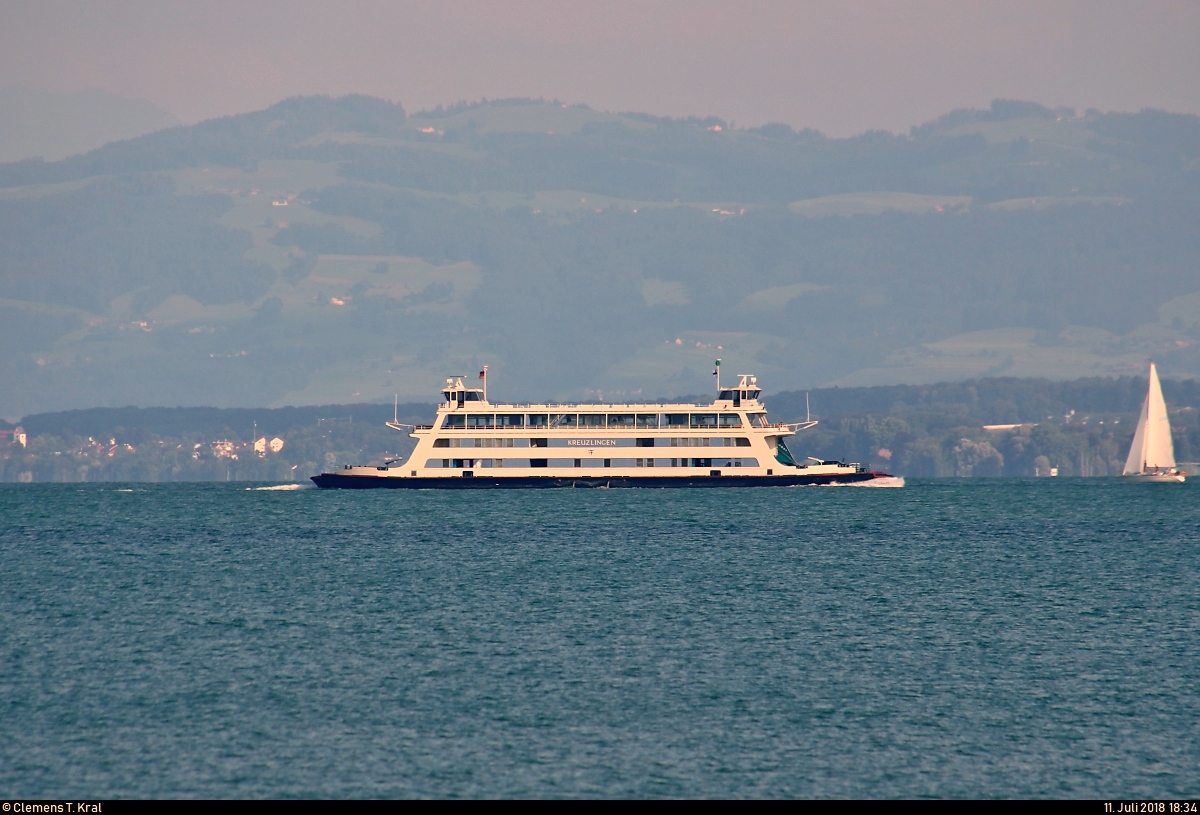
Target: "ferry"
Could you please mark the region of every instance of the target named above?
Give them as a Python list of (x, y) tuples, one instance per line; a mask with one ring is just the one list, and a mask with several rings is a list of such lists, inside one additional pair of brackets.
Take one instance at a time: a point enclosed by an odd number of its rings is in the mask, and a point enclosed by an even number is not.
[(709, 404), (491, 404), (486, 397), (486, 369), (480, 374), (484, 388), (466, 387), (461, 376), (447, 379), (433, 425), (411, 425), (388, 422), (390, 428), (408, 433), (417, 443), (407, 462), (391, 461), (382, 466), (346, 465), (341, 469), (311, 477), (320, 488), (413, 488), (417, 489), (745, 487), (853, 484), (898, 486), (903, 480), (851, 463), (813, 459), (796, 462), (784, 440), (818, 423), (814, 420), (787, 424), (769, 423), (755, 375), (742, 375), (734, 388), (717, 387), (717, 398)]

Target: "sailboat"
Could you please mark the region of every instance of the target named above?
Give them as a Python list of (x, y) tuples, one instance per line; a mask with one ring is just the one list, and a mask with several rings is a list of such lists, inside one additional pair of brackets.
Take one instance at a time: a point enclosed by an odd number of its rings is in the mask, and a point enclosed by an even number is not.
[(1151, 362), (1148, 392), (1142, 408), (1129, 454), (1123, 472), (1123, 477), (1132, 481), (1145, 482), (1184, 482), (1186, 473), (1176, 468), (1170, 427), (1165, 403), (1155, 365)]

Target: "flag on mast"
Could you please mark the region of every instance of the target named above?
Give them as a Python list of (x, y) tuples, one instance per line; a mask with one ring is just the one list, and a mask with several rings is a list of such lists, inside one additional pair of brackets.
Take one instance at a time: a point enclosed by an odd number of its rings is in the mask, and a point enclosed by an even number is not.
[(479, 374), (479, 379), (485, 379), (486, 377), (486, 367), (485, 369), (480, 371)]

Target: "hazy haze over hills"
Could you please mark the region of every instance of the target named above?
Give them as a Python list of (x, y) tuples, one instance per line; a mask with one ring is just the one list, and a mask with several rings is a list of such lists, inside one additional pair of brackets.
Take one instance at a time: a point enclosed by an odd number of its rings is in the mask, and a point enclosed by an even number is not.
[(0, 165), (0, 289), (0, 415), (120, 404), (246, 406), (430, 399), (442, 377), (490, 365), (497, 397), (631, 399), (708, 390), (715, 356), (728, 374), (754, 371), (769, 390), (1010, 376), (1072, 377), (1141, 373), (1152, 356), (1166, 377), (1200, 375), (1200, 118), (1166, 113), (1102, 114), (998, 100), (985, 110), (956, 111), (900, 137), (878, 132), (841, 140), (780, 125), (743, 129), (716, 118), (672, 119), (531, 100), (464, 105), (409, 116), (397, 104), (361, 97), (292, 99), (259, 112), (148, 135), (58, 162)]
[(554, 0), (304, 0), (248, 2), (201, 0), (181, 4), (142, 0), (8, 0), (0, 6), (0, 82), (62, 93), (92, 87), (154, 102), (189, 122), (260, 109), (293, 95), (363, 93), (404, 102), (411, 111), (465, 99), (524, 97), (557, 98), (611, 111), (642, 110), (675, 117), (719, 115), (748, 127), (776, 121), (844, 137), (877, 127), (899, 132), (954, 108), (985, 107), (993, 97), (1027, 99), (1046, 105), (1109, 110), (1161, 109), (1200, 114), (1200, 4), (1187, 0), (1129, 3), (1116, 0), (1009, 0), (1005, 2), (830, 0), (677, 0), (565, 3)]
[(95, 89), (59, 94), (41, 92), (18, 86), (0, 87), (0, 163), (38, 157), (52, 161), (89, 151), (110, 142), (134, 137), (180, 124), (174, 115), (149, 102), (127, 98)]

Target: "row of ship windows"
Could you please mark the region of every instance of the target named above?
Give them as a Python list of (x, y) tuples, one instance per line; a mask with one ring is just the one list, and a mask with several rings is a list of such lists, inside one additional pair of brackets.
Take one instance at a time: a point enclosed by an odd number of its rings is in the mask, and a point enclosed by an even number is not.
[(428, 459), (425, 464), (426, 468), (472, 469), (477, 467), (486, 468), (566, 468), (659, 467), (695, 467), (700, 468), (723, 467), (758, 467), (757, 458), (738, 457), (734, 458), (647, 458), (625, 459), (621, 458), (589, 459), (576, 458), (572, 459)]
[[(509, 414), (472, 413), (446, 415), (441, 426), (444, 429), (524, 429), (528, 428), (569, 429), (705, 428), (743, 427), (741, 415), (734, 413), (630, 413), (626, 414), (584, 413), (519, 413)], [(748, 417), (752, 426), (766, 427), (766, 413), (754, 413)]]
[[(596, 446), (581, 443), (572, 446), (571, 442), (579, 440), (539, 438), (436, 438), (433, 445), (436, 448), (495, 448), (532, 447), (537, 448), (575, 446)], [(743, 437), (665, 437), (661, 438), (609, 439), (607, 446), (622, 447), (751, 447), (749, 438)]]

